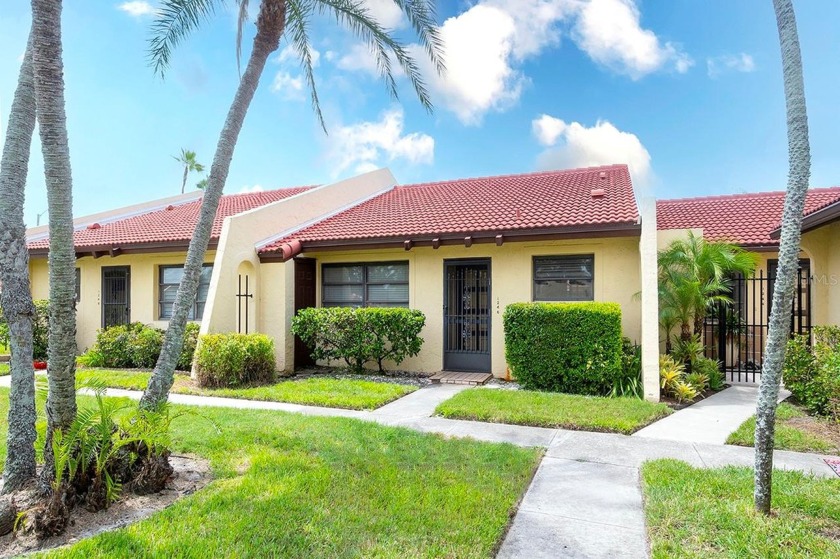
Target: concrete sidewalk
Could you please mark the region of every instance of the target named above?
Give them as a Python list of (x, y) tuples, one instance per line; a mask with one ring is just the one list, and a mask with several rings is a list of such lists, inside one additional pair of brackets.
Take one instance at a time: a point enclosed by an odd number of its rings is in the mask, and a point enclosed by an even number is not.
[[(633, 437), (725, 445), (728, 436), (739, 428), (741, 424), (755, 414), (758, 391), (758, 386), (737, 385), (726, 389), (662, 419), (636, 432)], [(790, 392), (781, 389), (779, 402), (790, 396)]]

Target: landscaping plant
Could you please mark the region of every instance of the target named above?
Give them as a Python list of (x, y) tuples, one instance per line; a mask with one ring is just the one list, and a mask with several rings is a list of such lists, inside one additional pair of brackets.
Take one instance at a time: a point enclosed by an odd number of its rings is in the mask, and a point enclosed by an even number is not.
[(795, 399), (813, 413), (830, 417), (840, 423), (840, 327), (814, 327), (814, 346), (809, 345), (809, 335), (795, 335), (788, 341), (783, 370), (783, 378), (786, 388), (790, 390)]
[(644, 399), (644, 389), (642, 377), (642, 369), (641, 346), (633, 342), (628, 338), (622, 338), (622, 349), (621, 370), (620, 377), (615, 380), (608, 396), (615, 397), (632, 397)]
[(292, 320), (292, 331), (297, 335), (311, 348), (313, 360), (343, 360), (353, 371), (362, 372), (366, 363), (376, 362), (380, 372), (384, 372), (384, 361), (392, 361), (398, 365), (407, 358), (418, 355), (424, 340), (419, 336), (425, 324), (425, 315), (419, 310), (400, 308), (364, 308), (329, 307), (301, 309)]
[(213, 388), (224, 387), (234, 387), (253, 384), (268, 384), (274, 380), (275, 368), (274, 341), (266, 335), (260, 334), (209, 334), (200, 337), (196, 353), (195, 366), (196, 380), (200, 386)]
[(514, 376), (523, 388), (590, 395), (607, 395), (622, 374), (622, 342), (620, 305), (614, 303), (584, 302), (580, 303), (518, 303), (507, 306), (504, 313), (505, 348), (507, 361)]
[[(132, 368), (149, 369), (154, 366), (161, 352), (164, 336), (163, 330), (137, 322), (127, 325), (119, 325), (101, 329), (97, 333), (96, 343), (86, 352), (77, 358), (77, 363), (82, 366), (89, 367)], [(188, 323), (185, 332), (185, 339), (177, 366), (178, 370), (191, 370), (200, 326), (196, 323)]]

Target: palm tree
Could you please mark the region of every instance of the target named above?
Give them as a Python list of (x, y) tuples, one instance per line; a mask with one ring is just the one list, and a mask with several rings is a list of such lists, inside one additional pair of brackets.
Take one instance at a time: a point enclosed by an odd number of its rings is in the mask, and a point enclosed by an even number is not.
[(54, 467), (51, 441), (55, 430), (64, 430), (70, 426), (76, 416), (75, 385), (76, 324), (75, 307), (75, 254), (73, 238), (72, 181), (65, 108), (61, 32), (62, 0), (32, 0), (32, 48), (36, 109), (44, 162), (49, 212), (49, 278), (50, 302), (48, 348), (48, 370), (49, 390), (46, 406), (47, 430), (44, 454), (45, 465), (41, 478), (46, 488)]
[(800, 252), (801, 227), (810, 174), (810, 148), (801, 56), (794, 9), (791, 0), (773, 0), (780, 42), (787, 120), (789, 155), (789, 174), (782, 220), (778, 266), (756, 411), (754, 504), (757, 511), (770, 515), (775, 418), (782, 368), (789, 331), (790, 319)]
[(704, 318), (717, 302), (730, 303), (729, 277), (734, 274), (752, 275), (758, 262), (758, 256), (730, 243), (708, 241), (689, 232), (687, 239), (676, 240), (658, 254), (660, 293), (660, 319), (668, 315), (680, 328), (680, 339), (685, 340), (702, 335)]
[(198, 181), (195, 185), (197, 189), (201, 190), (205, 190), (207, 187), (208, 181), (206, 177)]
[(0, 169), (0, 281), (3, 287), (0, 297), (0, 306), (9, 329), (11, 355), (10, 366), (11, 382), (9, 400), (7, 455), (5, 463), (3, 493), (16, 491), (36, 476), (35, 442), (36, 438), (36, 417), (33, 362), (32, 318), (35, 312), (30, 289), (29, 262), (23, 210), (31, 142), (36, 120), (36, 110), (32, 58), (32, 37), (30, 37), (20, 70), (19, 80), (11, 108)]
[(202, 173), (204, 170), (204, 165), (197, 161), (197, 157), (195, 152), (182, 148), (180, 154), (177, 156), (172, 156), (173, 158), (184, 166), (182, 184), (181, 194), (184, 194), (185, 188), (189, 173), (192, 172)]
[[(236, 142), (268, 57), (279, 48), (279, 40), (284, 36), (297, 52), (309, 88), (313, 109), (321, 125), (325, 129), (314, 80), (310, 44), (310, 24), (314, 15), (330, 15), (369, 45), (388, 91), (396, 99), (397, 89), (392, 64), (392, 56), (400, 66), (422, 104), (431, 111), (431, 102), (418, 68), (405, 46), (383, 29), (363, 4), (353, 0), (261, 0), (252, 51), (221, 132), (202, 202), (199, 220), (188, 250), (182, 281), (179, 287), (160, 356), (141, 402), (144, 408), (155, 407), (166, 401), (174, 379), (174, 370), (181, 351), (188, 314), (195, 298), (199, 279), (215, 216), (228, 174)], [(170, 61), (172, 50), (192, 31), (214, 11), (218, 0), (163, 0), (159, 14), (153, 26), (150, 53), (152, 63), (156, 71), (163, 73)], [(440, 54), (441, 43), (436, 25), (433, 0), (394, 0), (405, 14), (437, 70), (443, 72), (443, 63)], [(237, 37), (237, 55), (240, 51), (243, 27), (247, 19), (248, 0), (239, 0), (239, 23)]]

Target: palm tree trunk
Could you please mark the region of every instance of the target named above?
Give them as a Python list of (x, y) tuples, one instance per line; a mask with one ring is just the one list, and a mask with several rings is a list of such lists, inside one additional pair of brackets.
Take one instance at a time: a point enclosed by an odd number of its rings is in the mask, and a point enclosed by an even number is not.
[(42, 483), (52, 479), (53, 461), (51, 440), (55, 429), (63, 430), (70, 426), (76, 415), (75, 386), (76, 323), (75, 310), (75, 253), (73, 240), (72, 183), (65, 109), (61, 29), (62, 0), (32, 0), (33, 22), (33, 55), (36, 107), (44, 162), (49, 214), (49, 272), (50, 306), (48, 348), (48, 369), (49, 389), (46, 407), (47, 419), (47, 432), (44, 453), (45, 466), (42, 475)]
[(181, 352), (188, 313), (194, 302), (204, 258), (209, 242), (216, 213), (228, 174), (236, 143), (268, 57), (279, 48), (279, 41), (285, 27), (286, 5), (284, 0), (263, 0), (261, 3), (253, 49), (246, 69), (241, 79), (221, 133), (203, 197), (199, 220), (188, 250), (182, 281), (179, 287), (160, 356), (141, 401), (141, 406), (146, 409), (154, 408), (166, 401), (174, 379), (174, 371)]
[(181, 195), (185, 193), (185, 186), (187, 181), (189, 169), (187, 165), (186, 164), (184, 170), (183, 174), (182, 185)]
[(778, 270), (776, 279), (756, 413), (755, 448), (755, 476), (754, 499), (756, 510), (765, 514), (770, 514), (775, 418), (782, 368), (789, 331), (790, 317), (800, 250), (801, 226), (810, 173), (810, 154), (807, 117), (801, 58), (795, 15), (791, 0), (773, 0), (781, 48), (786, 105), (789, 152), (789, 176), (782, 220)]
[(23, 210), (31, 142), (36, 120), (34, 85), (31, 36), (24, 57), (9, 119), (0, 169), (0, 281), (3, 287), (0, 302), (9, 327), (11, 355), (10, 367), (11, 381), (9, 399), (7, 454), (5, 463), (3, 492), (8, 493), (16, 490), (35, 478), (36, 470), (35, 448), (36, 432), (35, 426), (36, 418), (33, 361), (32, 319), (35, 311), (30, 290), (29, 261)]

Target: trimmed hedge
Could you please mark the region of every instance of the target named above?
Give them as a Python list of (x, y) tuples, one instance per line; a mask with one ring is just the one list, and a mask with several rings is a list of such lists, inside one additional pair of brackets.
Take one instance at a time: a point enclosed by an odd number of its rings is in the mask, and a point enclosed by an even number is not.
[(252, 384), (266, 384), (274, 381), (275, 369), (274, 342), (268, 336), (261, 334), (208, 334), (199, 338), (195, 361), (196, 379), (200, 386), (210, 388), (233, 387)]
[(362, 371), (367, 362), (377, 362), (380, 371), (384, 371), (383, 362), (389, 360), (399, 364), (407, 357), (418, 355), (424, 341), (419, 335), (425, 324), (425, 315), (419, 310), (393, 307), (383, 308), (358, 308), (330, 307), (302, 309), (293, 319), (292, 329), (312, 350), (312, 357), (316, 360), (331, 360), (343, 359), (352, 370)]
[(524, 388), (588, 395), (607, 395), (622, 374), (622, 340), (620, 307), (617, 303), (583, 302), (579, 303), (520, 303), (508, 305), (504, 313), (504, 323), (506, 358), (512, 373)]
[[(120, 325), (98, 330), (95, 344), (89, 351), (79, 357), (78, 361), (82, 366), (96, 367), (149, 369), (155, 366), (161, 352), (165, 331), (136, 322), (128, 325)], [(184, 345), (176, 367), (180, 370), (191, 370), (200, 326), (196, 323), (188, 323), (185, 332)]]
[[(34, 300), (35, 314), (32, 321), (33, 331), (33, 359), (37, 361), (45, 361), (48, 356), (49, 309), (49, 300)], [(9, 336), (8, 324), (3, 315), (2, 308), (0, 308), (0, 346), (8, 346), (10, 341)]]

